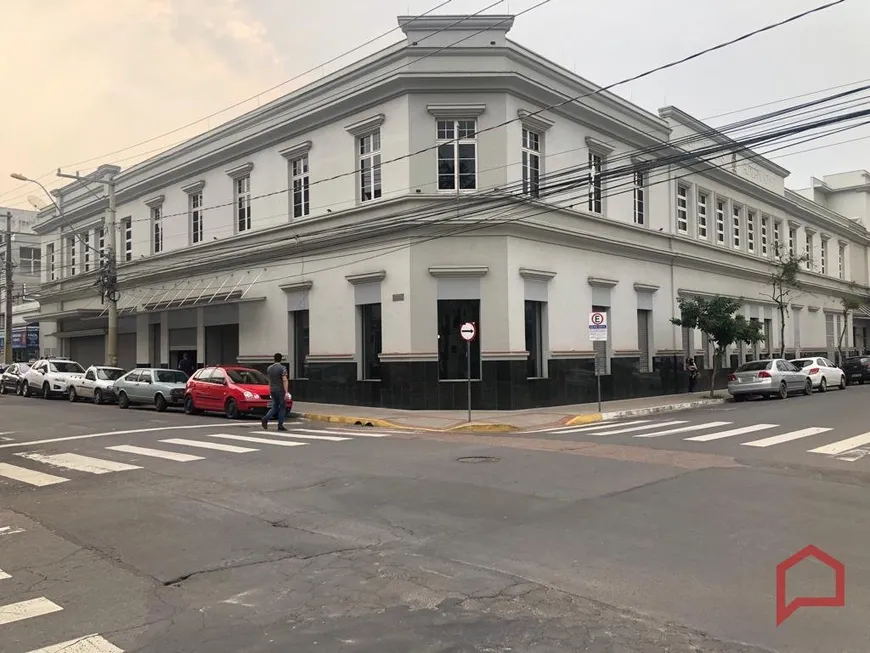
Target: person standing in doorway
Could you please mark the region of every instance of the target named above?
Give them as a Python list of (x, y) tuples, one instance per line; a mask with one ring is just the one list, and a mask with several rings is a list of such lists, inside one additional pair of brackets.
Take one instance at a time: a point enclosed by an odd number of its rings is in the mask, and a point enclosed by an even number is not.
[(272, 406), (267, 413), (261, 420), (262, 428), (268, 431), (268, 422), (276, 416), (278, 424), (277, 431), (286, 431), (284, 424), (286, 416), (286, 397), (289, 392), (288, 383), (288, 376), (286, 367), (281, 362), (283, 358), (282, 354), (276, 353), (274, 356), (274, 363), (267, 368), (266, 373), (269, 381)]
[(195, 370), (195, 365), (188, 352), (185, 352), (182, 357), (179, 363), (178, 368), (179, 370), (184, 372), (188, 377), (192, 376)]
[(699, 376), (699, 371), (693, 357), (686, 360), (686, 371), (688, 375), (688, 393), (694, 393), (697, 380)]

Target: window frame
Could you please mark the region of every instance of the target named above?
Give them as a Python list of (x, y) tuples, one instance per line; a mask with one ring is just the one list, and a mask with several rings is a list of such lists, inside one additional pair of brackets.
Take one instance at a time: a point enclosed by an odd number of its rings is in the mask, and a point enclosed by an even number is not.
[(127, 217), (122, 220), (122, 222), (124, 229), (124, 258), (125, 262), (131, 262), (133, 255), (133, 245), (132, 222), (132, 217)]
[[(436, 188), (439, 193), (464, 193), (476, 191), (479, 186), (479, 148), (477, 136), (478, 132), (478, 121), (476, 117), (464, 117), (460, 118), (446, 117), (436, 117), (435, 121), (436, 141)], [(473, 186), (463, 187), (461, 181), (463, 176), (468, 176), (469, 173), (461, 173), (460, 168), (460, 162), (468, 159), (460, 156), (460, 149), (464, 146), (473, 146), (474, 156)], [(442, 178), (447, 178), (448, 174), (442, 172), (441, 163), (447, 159), (442, 157), (442, 148), (447, 146), (452, 147), (452, 155), (451, 159), (453, 183), (452, 187), (442, 187), (441, 182)], [(468, 138), (468, 126), (460, 127), (460, 123), (471, 123), (473, 136)], [(450, 125), (450, 137), (440, 135), (447, 130), (442, 129), (442, 125)], [(459, 136), (464, 132), (466, 136)]]
[(587, 208), (589, 212), (598, 215), (603, 215), (603, 181), (602, 179), (603, 171), (606, 161), (606, 157), (602, 152), (589, 148), (587, 164), (589, 169), (587, 191)]
[(191, 244), (198, 244), (203, 242), (204, 233), (203, 196), (203, 190), (199, 190), (188, 194), (188, 210), (191, 239)]
[(79, 246), (79, 242), (75, 235), (68, 237), (67, 249), (69, 258), (69, 268), (68, 266), (69, 276), (77, 276), (77, 250)]
[(523, 194), (538, 199), (540, 195), (540, 180), (542, 168), (543, 133), (522, 124), (521, 157), (521, 165)]
[[(291, 219), (296, 219), (310, 216), (310, 165), (308, 153), (305, 153), (295, 157), (288, 162), (290, 179), (290, 207)], [(297, 202), (297, 195), (300, 197)]]
[[(678, 182), (676, 190), (676, 211), (675, 215), (676, 223), (676, 230), (678, 234), (688, 234), (689, 220), (689, 213), (688, 208), (690, 196), (690, 189), (688, 185)], [(682, 196), (681, 191), (685, 191)], [(683, 204), (681, 207), (681, 200)]]
[(252, 230), (252, 213), (251, 174), (249, 173), (233, 177), (234, 217), (234, 227), (237, 234), (246, 233)]
[(756, 225), (758, 214), (756, 210), (747, 208), (745, 212), (746, 218), (746, 240), (748, 253), (752, 254), (756, 254)]
[(728, 200), (717, 197), (715, 200), (715, 206), (714, 211), (715, 221), (716, 243), (718, 245), (727, 246), (726, 231), (726, 217)]
[(162, 205), (150, 206), (151, 244), (151, 250), (152, 254), (159, 254), (165, 251), (164, 246), (164, 231), (162, 221)]
[[(357, 179), (357, 190), (359, 203), (363, 203), (375, 201), (383, 197), (382, 153), (383, 143), (380, 127), (357, 136), (356, 141), (356, 158), (358, 174)], [(368, 186), (366, 180), (370, 180), (370, 192), (366, 190)], [(370, 142), (369, 150), (365, 148), (368, 142)]]
[(645, 168), (634, 169), (633, 176), (633, 216), (634, 224), (641, 226), (646, 226), (646, 197), (647, 177)]
[[(41, 267), (42, 255), (40, 248), (26, 245), (18, 246), (18, 256), (20, 273), (24, 275), (31, 276), (41, 274), (42, 266)], [(27, 249), (30, 256), (25, 257), (23, 252)], [(33, 255), (35, 252), (36, 256)]]
[(709, 210), (711, 193), (703, 190), (698, 190), (696, 201), (696, 219), (697, 235), (699, 239), (709, 241)]
[(55, 247), (55, 243), (46, 243), (46, 257), (48, 260), (48, 282), (56, 281), (56, 268)]
[(742, 225), (744, 213), (743, 205), (732, 202), (731, 211), (732, 222), (731, 225), (731, 246), (737, 250), (742, 250)]

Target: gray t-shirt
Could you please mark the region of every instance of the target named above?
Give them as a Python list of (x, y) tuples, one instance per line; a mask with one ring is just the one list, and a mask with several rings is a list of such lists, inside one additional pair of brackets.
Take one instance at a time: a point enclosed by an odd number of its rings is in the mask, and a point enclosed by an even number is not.
[(276, 362), (269, 366), (266, 371), (266, 374), (269, 380), (270, 390), (272, 392), (284, 392), (284, 388), (282, 380), (287, 373), (285, 366), (281, 363)]

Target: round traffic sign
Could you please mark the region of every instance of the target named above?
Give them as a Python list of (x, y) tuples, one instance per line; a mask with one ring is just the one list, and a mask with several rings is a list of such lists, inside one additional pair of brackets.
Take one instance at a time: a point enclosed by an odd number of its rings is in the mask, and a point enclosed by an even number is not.
[(591, 320), (592, 324), (599, 325), (603, 324), (605, 317), (604, 313), (597, 312), (591, 314)]
[(474, 324), (470, 322), (467, 322), (462, 325), (460, 329), (460, 334), (463, 339), (467, 341), (473, 340), (476, 334), (476, 328)]

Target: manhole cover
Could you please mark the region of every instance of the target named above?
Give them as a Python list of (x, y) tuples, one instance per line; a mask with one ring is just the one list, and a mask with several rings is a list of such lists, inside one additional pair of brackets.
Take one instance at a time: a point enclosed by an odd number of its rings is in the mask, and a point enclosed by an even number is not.
[(491, 463), (498, 462), (500, 459), (496, 457), (482, 456), (471, 456), (467, 457), (461, 457), (457, 459), (458, 462), (465, 463)]

